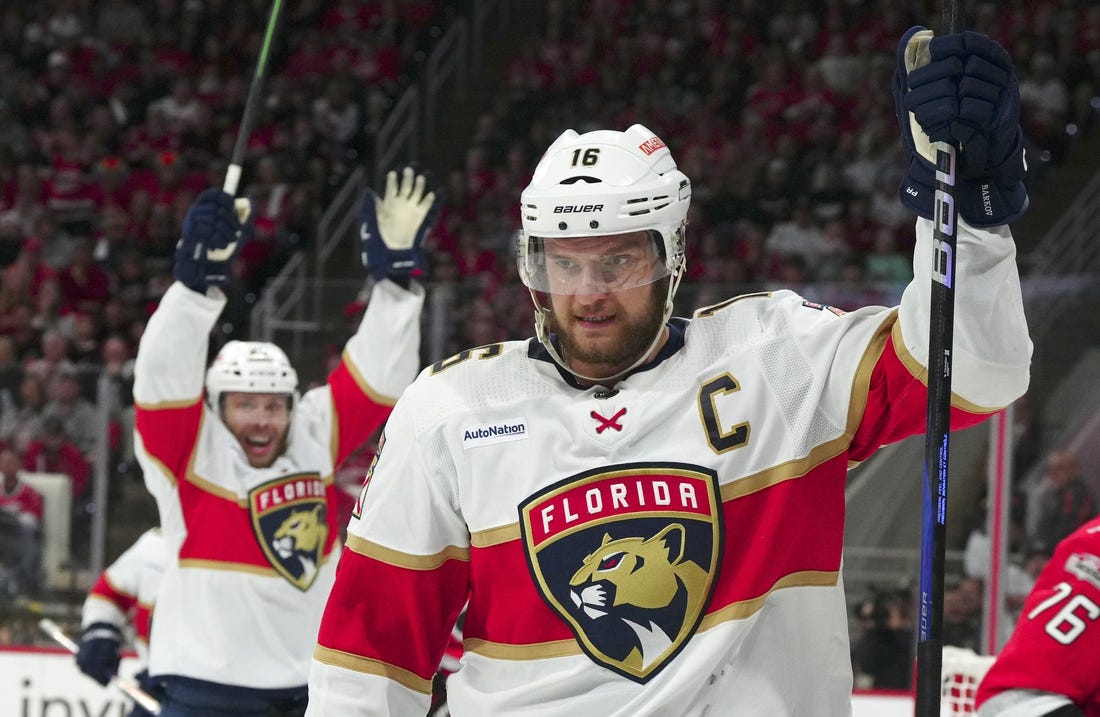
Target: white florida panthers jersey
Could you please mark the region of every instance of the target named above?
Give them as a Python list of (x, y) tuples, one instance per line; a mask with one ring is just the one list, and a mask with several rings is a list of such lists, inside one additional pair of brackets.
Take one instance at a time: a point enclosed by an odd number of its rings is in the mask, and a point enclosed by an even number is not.
[(82, 609), (82, 627), (86, 628), (95, 622), (107, 622), (116, 626), (123, 633), (131, 636), (142, 669), (147, 666), (150, 622), (166, 559), (165, 544), (160, 528), (156, 527), (147, 530), (109, 566), (100, 574), (85, 600)]
[[(385, 429), (384, 444), (365, 482), (321, 628), (310, 679), (309, 715), (422, 715), (451, 625), (468, 597), (463, 664), (447, 683), (453, 715), (816, 715), (849, 715), (852, 680), (841, 569), (846, 471), (884, 444), (924, 431), (926, 396), (930, 223), (919, 221), (916, 276), (898, 308), (870, 307), (844, 314), (785, 290), (737, 297), (670, 323), (670, 339), (654, 361), (611, 386), (580, 387), (561, 373), (535, 340), (474, 348), (425, 369), (399, 402)], [(1008, 229), (979, 232), (963, 227), (959, 244), (952, 425), (972, 425), (1020, 396), (1027, 388), (1030, 348)]]
[(204, 399), (207, 338), (226, 301), (219, 289), (202, 295), (176, 283), (166, 293), (143, 335), (135, 366), (135, 417), (136, 449), (148, 489), (156, 499), (168, 555), (152, 624), (149, 668), (152, 676), (176, 676), (240, 687), (263, 689), (300, 688), (305, 684), (320, 617), (333, 580), (340, 543), (334, 469), (382, 424), (419, 367), (419, 316), (424, 294), (418, 286), (413, 293), (385, 280), (375, 285), (364, 319), (325, 384), (306, 393), (293, 410), (285, 452), (268, 468), (251, 467), (238, 441)]

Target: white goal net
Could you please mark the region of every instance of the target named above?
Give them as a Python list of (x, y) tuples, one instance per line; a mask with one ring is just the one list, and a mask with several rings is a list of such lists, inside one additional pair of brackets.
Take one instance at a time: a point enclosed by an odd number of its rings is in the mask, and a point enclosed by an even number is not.
[(948, 646), (944, 646), (942, 652), (941, 717), (976, 714), (974, 703), (975, 695), (979, 684), (995, 659), (992, 655), (980, 655), (969, 649)]

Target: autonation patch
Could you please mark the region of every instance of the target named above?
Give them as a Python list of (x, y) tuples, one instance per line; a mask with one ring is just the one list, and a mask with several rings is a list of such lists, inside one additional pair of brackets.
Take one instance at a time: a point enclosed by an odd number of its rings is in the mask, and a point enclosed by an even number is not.
[(521, 417), (485, 424), (463, 427), (462, 445), (464, 450), (480, 446), (509, 441), (522, 440), (527, 438), (527, 430), (526, 419)]

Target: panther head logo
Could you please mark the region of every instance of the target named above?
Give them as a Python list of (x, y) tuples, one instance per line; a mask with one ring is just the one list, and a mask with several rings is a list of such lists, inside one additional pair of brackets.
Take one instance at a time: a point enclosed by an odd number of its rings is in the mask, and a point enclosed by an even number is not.
[(588, 555), (570, 581), (570, 597), (581, 621), (589, 624), (585, 631), (599, 643), (603, 652), (613, 655), (618, 654), (624, 665), (640, 670), (649, 667), (673, 646), (685, 626), (686, 617), (697, 613), (707, 593), (709, 577), (706, 571), (694, 562), (684, 559), (685, 527), (675, 522), (648, 539), (633, 536), (613, 540), (605, 533), (599, 548)]
[(283, 561), (297, 560), (302, 570), (302, 581), (311, 582), (317, 570), (317, 556), (327, 537), (328, 529), (322, 515), (323, 506), (318, 505), (309, 510), (295, 510), (288, 516), (274, 533), (272, 547)]
[(723, 541), (721, 503), (716, 473), (706, 468), (685, 464), (661, 463), (634, 463), (602, 467), (571, 476), (543, 488), (519, 505), (522, 535), (531, 576), (545, 603), (569, 627), (581, 651), (596, 663), (642, 685), (673, 661), (699, 628), (715, 586)]
[(249, 493), (249, 504), (253, 527), (257, 542), (275, 572), (303, 591), (309, 590), (334, 545), (333, 535), (336, 528), (327, 509), (330, 485), (314, 472), (283, 476), (255, 487)]

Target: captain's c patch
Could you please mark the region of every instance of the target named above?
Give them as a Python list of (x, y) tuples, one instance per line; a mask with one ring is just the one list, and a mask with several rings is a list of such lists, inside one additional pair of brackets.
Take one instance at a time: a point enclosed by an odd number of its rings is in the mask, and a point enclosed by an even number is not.
[(542, 598), (570, 628), (584, 652), (595, 662), (638, 683), (646, 683), (677, 655), (698, 628), (716, 582), (722, 543), (721, 507), (716, 474), (709, 469), (685, 464), (649, 463), (612, 466), (569, 477), (528, 498), (519, 507), (521, 532), (529, 568)]

